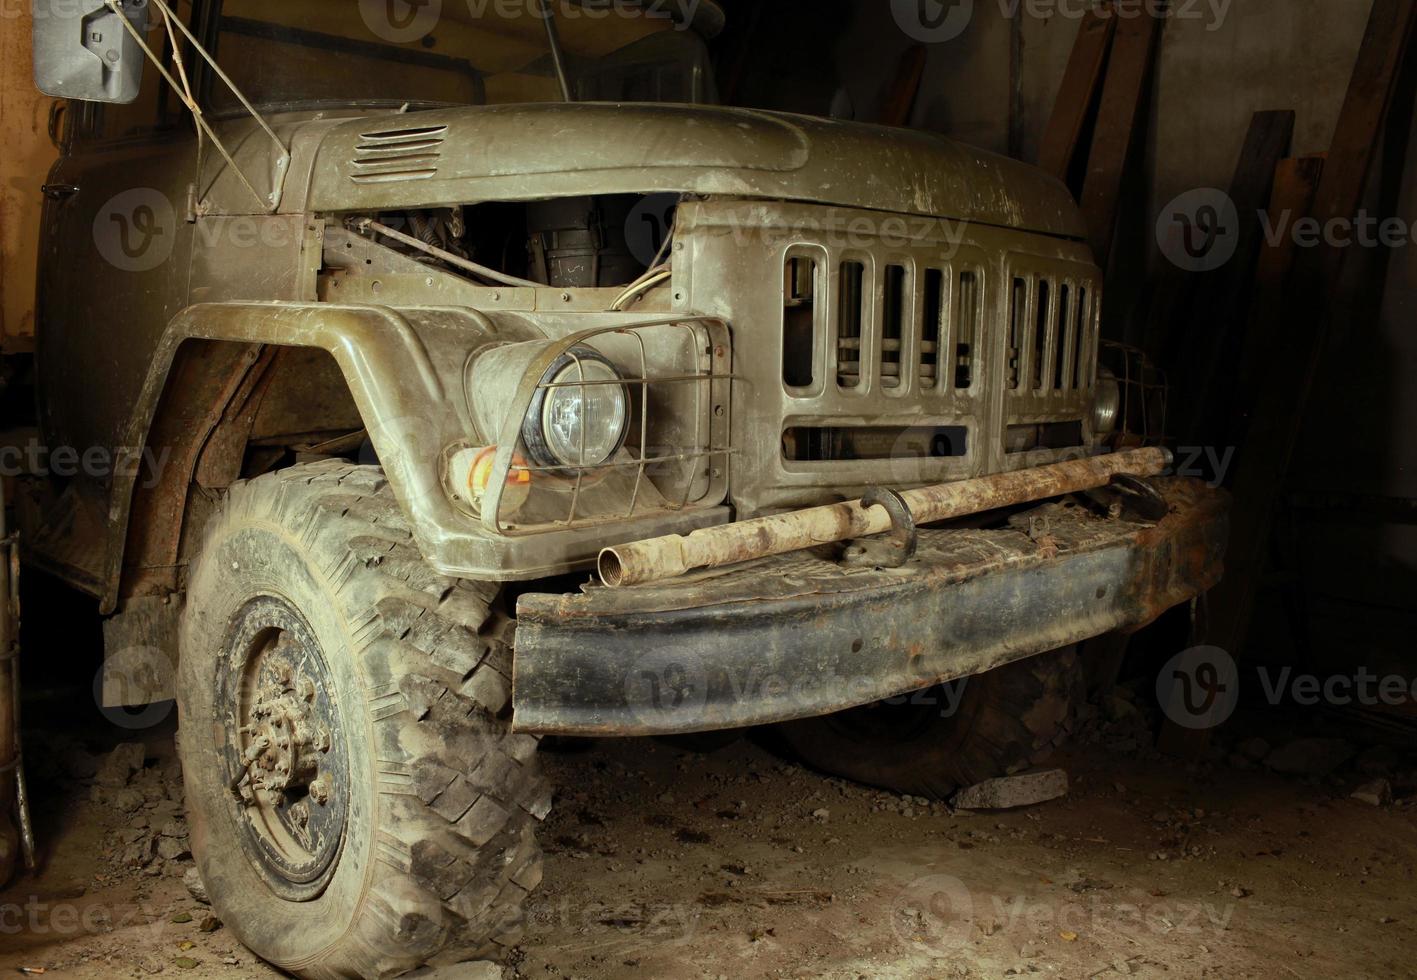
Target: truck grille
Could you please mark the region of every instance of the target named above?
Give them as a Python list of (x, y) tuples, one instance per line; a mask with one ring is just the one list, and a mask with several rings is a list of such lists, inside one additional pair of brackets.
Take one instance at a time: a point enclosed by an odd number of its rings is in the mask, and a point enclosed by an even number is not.
[(783, 380), (789, 389), (809, 389), (815, 381), (812, 359), (818, 330), (831, 338), (826, 373), (842, 391), (860, 393), (872, 388), (899, 396), (909, 391), (941, 393), (968, 391), (974, 386), (977, 348), (983, 334), (982, 271), (973, 265), (932, 265), (905, 261), (877, 263), (855, 258), (834, 261), (824, 273), (823, 262), (804, 253), (787, 257)]
[(1093, 283), (1058, 274), (1015, 274), (1011, 280), (1006, 387), (1009, 391), (1044, 395), (1088, 390), (1092, 387), (1097, 335)]
[(838, 251), (803, 245), (785, 253), (782, 379), (789, 403), (781, 459), (790, 464), (902, 459), (969, 459), (988, 411), (986, 393), (1000, 385), (1004, 390), (1004, 416), (995, 435), (1006, 454), (1032, 449), (1058, 450), (1085, 445), (1100, 321), (1096, 272), (1090, 264), (1030, 254), (1008, 254), (1000, 274), (992, 273), (986, 252), (966, 247), (945, 259), (930, 250)]

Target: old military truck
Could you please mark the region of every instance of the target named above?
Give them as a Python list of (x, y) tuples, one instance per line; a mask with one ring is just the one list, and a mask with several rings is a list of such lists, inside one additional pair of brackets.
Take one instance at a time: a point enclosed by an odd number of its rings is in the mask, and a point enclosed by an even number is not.
[[(775, 723), (812, 764), (921, 795), (1030, 763), (1065, 731), (1079, 640), (1141, 625), (1208, 588), (1220, 574), (1226, 507), (1213, 492), (1160, 474), (1164, 451), (1099, 454), (1119, 411), (1116, 384), (1097, 372), (1101, 281), (1066, 189), (1033, 169), (928, 134), (715, 106), (704, 37), (721, 25), (713, 3), (495, 5), (339, 3), (322, 0), (83, 0), (36, 19), (36, 69), (42, 89), (67, 98), (62, 158), (48, 178), (38, 302), (38, 413), (51, 464), (25, 495), (27, 559), (96, 597), (107, 620), (105, 699), (125, 705), (176, 696), (194, 854), (219, 916), (260, 957), (304, 977), (371, 977), (498, 954), (522, 935), (523, 905), (543, 874), (534, 829), (553, 799), (536, 757), (541, 735), (680, 735)], [(1153, 506), (1089, 509), (1075, 496), (1117, 476)], [(952, 711), (927, 692), (972, 676)]]

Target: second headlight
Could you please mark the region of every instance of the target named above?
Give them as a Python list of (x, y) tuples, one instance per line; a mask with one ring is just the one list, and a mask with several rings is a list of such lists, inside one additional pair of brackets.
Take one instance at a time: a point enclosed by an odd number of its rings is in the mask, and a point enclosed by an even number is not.
[(558, 359), (545, 374), (523, 424), (522, 438), (533, 460), (540, 466), (589, 469), (609, 463), (623, 446), (628, 432), (630, 413), (629, 391), (621, 376), (609, 360), (593, 349), (583, 346), (574, 348)]

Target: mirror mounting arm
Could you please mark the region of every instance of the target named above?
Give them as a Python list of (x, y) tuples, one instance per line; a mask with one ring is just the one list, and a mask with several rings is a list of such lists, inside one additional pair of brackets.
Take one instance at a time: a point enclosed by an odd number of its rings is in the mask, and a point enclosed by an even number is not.
[[(176, 79), (151, 48), (143, 34), (125, 17), (120, 18), (123, 26), (166, 81), (178, 95), (191, 113), (198, 128), (200, 154), (201, 136), (208, 138), (245, 187), (268, 213), (274, 213), (279, 206), (292, 155), (272, 128), (191, 32), (173, 12), (164, 0), (147, 0), (161, 16), (170, 41), (180, 80)], [(207, 121), (203, 111), (193, 92), (174, 32), (175, 28), (233, 94), (278, 150), (271, 193), (267, 196), (260, 193)], [(122, 0), (104, 0), (107, 6), (122, 15)]]

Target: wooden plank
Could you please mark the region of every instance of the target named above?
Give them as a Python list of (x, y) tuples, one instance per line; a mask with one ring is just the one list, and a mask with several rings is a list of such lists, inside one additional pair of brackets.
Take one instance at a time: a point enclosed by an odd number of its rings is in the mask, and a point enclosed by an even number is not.
[(896, 75), (888, 89), (878, 121), (883, 125), (903, 127), (908, 125), (923, 78), (928, 56), (927, 47), (918, 44), (910, 47), (901, 57)]
[(16, 4), (14, 16), (7, 14), (0, 35), (0, 132), (5, 133), (5, 149), (0, 155), (0, 342), (7, 352), (32, 349), (35, 322), (34, 302), (43, 200), (40, 189), (58, 153), (48, 137), (48, 121), (52, 100), (38, 92), (34, 85), (31, 46), (31, 4)]
[[(1347, 248), (1321, 246), (1297, 250), (1281, 322), (1285, 341), (1272, 347), (1265, 370), (1257, 373), (1259, 390), (1234, 485), (1236, 499), (1226, 576), (1211, 598), (1215, 644), (1238, 653), (1245, 641), (1271, 529), (1273, 507), (1292, 458), (1309, 395), (1335, 311), (1330, 305), (1338, 292)], [(1351, 218), (1357, 213), (1417, 16), (1417, 0), (1374, 0), (1369, 22), (1328, 157), (1314, 197), (1313, 216), (1322, 223)]]
[[(1256, 378), (1280, 340), (1286, 294), (1298, 247), (1292, 235), (1283, 235), (1277, 239), (1264, 241), (1256, 267), (1250, 310), (1241, 359), (1240, 378)], [(1310, 215), (1325, 160), (1321, 155), (1281, 160), (1276, 169), (1268, 212), (1270, 228), (1279, 228), (1282, 221), (1293, 222)], [(1209, 731), (1184, 728), (1168, 719), (1163, 725), (1158, 745), (1161, 752), (1187, 758), (1199, 758), (1209, 744)], [(1212, 627), (1206, 642), (1213, 640), (1227, 650)]]
[(1149, 4), (1145, 9), (1131, 0), (1122, 0), (1122, 7), (1134, 5), (1138, 8), (1120, 16), (1109, 57), (1081, 201), (1090, 243), (1098, 263), (1105, 271), (1116, 227), (1121, 189), (1153, 63), (1156, 44), (1162, 21), (1152, 13)]
[(1227, 417), (1228, 397), (1239, 379), (1236, 369), (1243, 343), (1249, 296), (1254, 283), (1254, 273), (1265, 235), (1261, 217), (1270, 201), (1277, 166), (1289, 155), (1295, 123), (1294, 111), (1264, 111), (1253, 116), (1228, 193), (1238, 222), (1232, 257), (1218, 269), (1194, 277), (1197, 287), (1190, 318), (1173, 331), (1172, 346), (1179, 349), (1165, 362), (1180, 369), (1174, 373), (1181, 397), (1172, 401), (1184, 408), (1175, 430), (1184, 445), (1216, 445)]
[(1117, 18), (1094, 9), (1082, 20), (1072, 53), (1057, 92), (1057, 97), (1040, 145), (1038, 166), (1067, 183), (1071, 173), (1088, 116), (1096, 104), (1110, 47), (1115, 33)]
[[(1297, 248), (1294, 236), (1283, 234), (1264, 242), (1256, 268), (1249, 315), (1240, 360), (1239, 377), (1258, 378), (1263, 362), (1272, 355), (1280, 340), (1284, 299)], [(1322, 154), (1281, 160), (1276, 168), (1274, 184), (1268, 209), (1269, 228), (1276, 230), (1311, 215), (1325, 160)], [(1234, 445), (1243, 435), (1243, 424), (1253, 407), (1244, 404), (1239, 426), (1227, 430), (1226, 445)]]

